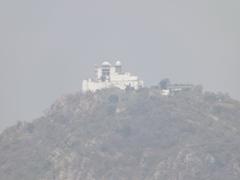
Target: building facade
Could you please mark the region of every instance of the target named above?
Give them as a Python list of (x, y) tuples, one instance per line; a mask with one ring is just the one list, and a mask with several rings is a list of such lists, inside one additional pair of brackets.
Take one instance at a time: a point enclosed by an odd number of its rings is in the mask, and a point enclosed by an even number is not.
[(98, 90), (109, 88), (113, 88), (114, 87), (119, 88), (123, 90), (127, 88), (139, 89), (139, 88), (143, 87), (144, 84), (142, 80), (141, 80), (136, 76), (134, 76), (129, 73), (123, 72), (122, 67), (121, 61), (117, 61), (113, 67), (110, 63), (106, 61), (104, 61), (100, 67), (98, 66), (95, 67), (95, 75), (96, 75), (95, 79), (92, 79), (84, 80), (82, 84), (82, 90), (83, 92), (87, 92), (89, 91), (94, 92)]

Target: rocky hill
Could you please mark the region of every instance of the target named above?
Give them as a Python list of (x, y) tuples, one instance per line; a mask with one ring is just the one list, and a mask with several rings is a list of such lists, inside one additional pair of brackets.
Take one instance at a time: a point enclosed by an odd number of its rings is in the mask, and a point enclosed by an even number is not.
[(42, 117), (30, 123), (19, 122), (16, 126), (7, 129), (0, 135), (0, 180), (7, 180), (240, 180), (240, 103), (223, 94), (216, 94), (207, 92), (203, 93), (200, 87), (196, 87), (192, 90), (183, 92), (168, 97), (161, 96), (159, 87), (153, 87), (135, 91), (131, 90), (123, 91), (115, 89), (101, 91), (94, 94), (84, 94), (78, 93), (64, 96), (55, 102)]

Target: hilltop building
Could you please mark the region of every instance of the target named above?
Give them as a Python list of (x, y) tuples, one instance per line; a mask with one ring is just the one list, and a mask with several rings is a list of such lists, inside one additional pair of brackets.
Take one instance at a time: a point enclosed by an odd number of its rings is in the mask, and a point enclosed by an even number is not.
[(142, 80), (141, 80), (136, 76), (131, 75), (130, 73), (124, 72), (123, 73), (122, 64), (119, 60), (113, 66), (109, 63), (110, 62), (104, 61), (100, 67), (98, 66), (95, 67), (95, 72), (96, 76), (95, 79), (92, 79), (84, 80), (82, 84), (82, 90), (83, 92), (87, 92), (89, 91), (94, 92), (98, 90), (115, 87), (122, 89), (130, 88), (137, 89), (141, 88), (144, 84)]
[(161, 89), (161, 93), (163, 96), (167, 96), (175, 94), (182, 91), (187, 91), (192, 89), (195, 87), (191, 84), (171, 84), (170, 80), (168, 79), (163, 79), (159, 84), (159, 85)]

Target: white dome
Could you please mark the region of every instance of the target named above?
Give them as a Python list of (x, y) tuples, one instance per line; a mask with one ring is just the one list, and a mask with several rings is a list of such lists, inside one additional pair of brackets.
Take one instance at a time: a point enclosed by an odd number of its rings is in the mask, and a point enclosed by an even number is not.
[(102, 64), (102, 66), (111, 66), (111, 65), (108, 61), (104, 61)]
[(115, 65), (116, 66), (122, 66), (122, 63), (119, 61), (117, 61)]

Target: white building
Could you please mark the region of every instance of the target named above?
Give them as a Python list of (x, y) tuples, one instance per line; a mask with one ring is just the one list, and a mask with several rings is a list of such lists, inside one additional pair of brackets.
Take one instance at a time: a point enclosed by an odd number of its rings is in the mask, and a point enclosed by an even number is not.
[(133, 76), (129, 73), (123, 73), (122, 70), (122, 65), (120, 61), (117, 61), (113, 67), (109, 62), (105, 61), (100, 67), (96, 67), (95, 71), (96, 75), (96, 77), (94, 80), (90, 79), (88, 80), (84, 80), (82, 84), (82, 91), (85, 92), (89, 91), (94, 92), (98, 90), (115, 87), (119, 88), (124, 90), (125, 89), (129, 87), (131, 88), (138, 89), (142, 87), (143, 87), (144, 82), (137, 77), (138, 76)]

